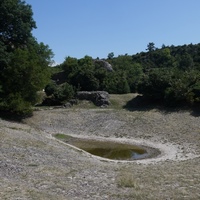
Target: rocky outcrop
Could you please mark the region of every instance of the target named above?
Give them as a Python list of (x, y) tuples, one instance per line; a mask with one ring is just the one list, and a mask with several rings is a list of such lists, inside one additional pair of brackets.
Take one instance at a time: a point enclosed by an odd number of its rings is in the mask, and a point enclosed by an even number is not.
[(101, 64), (102, 67), (109, 71), (113, 71), (113, 69), (111, 64), (104, 60), (95, 59), (94, 62), (97, 63)]
[(109, 93), (105, 91), (81, 91), (77, 93), (77, 99), (81, 100), (85, 100), (92, 101), (95, 105), (100, 106), (102, 107), (107, 106), (110, 104), (109, 97)]

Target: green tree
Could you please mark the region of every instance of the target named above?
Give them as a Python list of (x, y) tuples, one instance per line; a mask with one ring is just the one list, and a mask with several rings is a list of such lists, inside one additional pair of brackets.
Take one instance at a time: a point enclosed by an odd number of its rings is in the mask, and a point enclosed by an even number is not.
[(107, 77), (105, 78), (103, 82), (103, 86), (104, 90), (110, 92), (108, 93), (117, 94), (125, 94), (130, 92), (130, 88), (128, 83), (126, 73), (122, 71), (118, 71), (118, 72), (109, 73)]
[(65, 78), (68, 83), (73, 84), (73, 80), (77, 73), (80, 69), (78, 62), (78, 59), (77, 58), (69, 57), (69, 56), (65, 58), (65, 60), (62, 65), (61, 64), (63, 71), (64, 69)]
[(98, 90), (104, 90), (104, 87), (103, 83), (106, 78), (107, 77), (109, 73), (113, 73), (108, 71), (108, 70), (103, 67), (101, 67), (97, 66), (95, 69), (94, 75), (97, 80), (98, 80), (99, 84)]
[(112, 52), (110, 53), (109, 53), (107, 57), (109, 58), (107, 59), (112, 59), (114, 57), (114, 53)]
[(51, 95), (55, 94), (56, 91), (58, 86), (57, 85), (54, 81), (49, 81), (51, 82), (47, 84), (45, 88), (45, 92), (47, 96), (51, 96)]
[(178, 59), (179, 63), (178, 62), (178, 67), (183, 70), (187, 70), (193, 67), (194, 63), (193, 62), (192, 56), (190, 54), (186, 53), (184, 54), (179, 55)]
[(61, 103), (65, 102), (69, 100), (73, 97), (75, 93), (72, 85), (71, 85), (66, 82), (62, 84), (58, 85), (53, 81), (50, 81), (49, 84), (46, 85), (45, 90), (46, 95), (51, 97), (52, 99), (57, 101), (57, 102)]
[(137, 92), (138, 83), (139, 83), (141, 79), (143, 74), (142, 67), (140, 64), (136, 63), (135, 63), (131, 65), (129, 69), (126, 70), (127, 81), (130, 88), (130, 92)]
[(39, 44), (33, 36), (31, 32), (33, 28), (36, 28), (36, 24), (32, 17), (33, 13), (32, 14), (31, 6), (20, 0), (1, 0), (0, 5), (0, 89), (0, 110), (6, 110), (16, 112), (22, 114), (31, 112), (31, 106), (35, 104), (37, 100), (37, 91), (42, 89), (46, 85), (49, 80), (50, 75), (48, 71), (48, 66), (51, 62), (53, 54), (47, 45), (45, 45), (42, 43)]
[(36, 28), (36, 24), (32, 17), (33, 13), (31, 7), (31, 6), (26, 4), (25, 1), (17, 0), (1, 0), (0, 3), (0, 40), (10, 48), (10, 50), (17, 47), (22, 47), (22, 46), (27, 44), (27, 40), (32, 36), (31, 32), (33, 28)]
[(123, 71), (125, 74), (127, 84), (128, 83), (130, 91), (132, 92), (136, 92), (137, 88), (138, 81), (139, 81), (143, 73), (141, 64), (134, 62), (132, 57), (126, 54), (124, 55), (120, 55), (111, 60), (112, 65), (117, 72)]
[(85, 57), (78, 60), (78, 67), (70, 77), (70, 84), (71, 84), (77, 88), (77, 90), (82, 90), (82, 91), (86, 90), (87, 91), (98, 90), (99, 86), (99, 81), (95, 76), (95, 65), (93, 60), (92, 57), (88, 56), (85, 56)]
[(165, 92), (165, 102), (169, 105), (178, 105), (176, 104), (181, 102), (185, 103), (193, 103), (199, 101), (200, 94), (199, 93), (200, 74), (198, 71), (194, 70), (187, 71), (185, 72), (181, 70), (176, 69), (173, 78), (170, 82), (170, 87), (167, 88)]
[(59, 101), (62, 102), (66, 102), (66, 101), (71, 99), (74, 95), (74, 93), (73, 86), (69, 84), (67, 82), (58, 86), (57, 87), (57, 88), (54, 93), (54, 98)]
[[(3, 82), (2, 87), (2, 91), (1, 95), (2, 99), (1, 109), (11, 110), (13, 111), (20, 112), (20, 110), (10, 106), (9, 103), (14, 104), (13, 101), (27, 105), (34, 105), (37, 101), (37, 91), (43, 89), (46, 84), (49, 80), (50, 76), (48, 69), (48, 62), (44, 56), (44, 55), (39, 56), (38, 53), (40, 50), (41, 45), (37, 44), (36, 46), (32, 46), (28, 49), (16, 49), (13, 53), (11, 57), (10, 61), (7, 66), (4, 70), (2, 76), (2, 80)], [(20, 98), (20, 101), (15, 101), (14, 98)], [(44, 47), (42, 44), (42, 51), (44, 54)], [(49, 54), (49, 49), (46, 49), (47, 53)], [(25, 112), (28, 108), (24, 107)], [(24, 104), (23, 101), (27, 103)], [(23, 114), (23, 109), (21, 111)], [(22, 108), (20, 105), (20, 109)], [(16, 107), (17, 108), (17, 104)]]
[(79, 67), (78, 63), (78, 59), (76, 58), (70, 57), (68, 56), (65, 60), (63, 64), (62, 65), (62, 69), (66, 72), (67, 76), (69, 76), (77, 71)]
[(148, 50), (150, 52), (154, 51), (156, 48), (155, 49), (155, 44), (152, 42), (151, 42), (147, 45), (147, 49), (145, 50)]
[(165, 91), (170, 85), (171, 79), (173, 75), (171, 71), (167, 69), (154, 69), (149, 72), (149, 73), (144, 75), (139, 84), (138, 88), (138, 92), (151, 99), (156, 100), (163, 100), (165, 95)]

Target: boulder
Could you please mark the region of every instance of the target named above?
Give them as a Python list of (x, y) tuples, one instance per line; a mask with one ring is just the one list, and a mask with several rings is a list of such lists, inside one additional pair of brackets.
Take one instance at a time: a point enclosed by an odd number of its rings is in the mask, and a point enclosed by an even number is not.
[(113, 71), (112, 65), (106, 61), (104, 60), (95, 59), (94, 62), (97, 63), (101, 64), (103, 68), (104, 67), (106, 70), (110, 71)]
[(92, 101), (95, 105), (100, 106), (102, 107), (107, 106), (110, 104), (109, 97), (109, 93), (105, 91), (81, 91), (77, 93), (77, 99), (81, 100), (85, 100)]

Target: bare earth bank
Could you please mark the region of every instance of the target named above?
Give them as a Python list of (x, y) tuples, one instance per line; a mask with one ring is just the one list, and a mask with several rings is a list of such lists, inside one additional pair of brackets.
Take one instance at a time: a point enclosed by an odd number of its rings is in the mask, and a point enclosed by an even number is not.
[[(175, 112), (166, 114), (156, 110), (146, 111), (137, 111), (131, 112), (123, 110), (101, 109), (73, 109), (60, 109), (39, 111), (35, 112), (33, 117), (28, 119), (23, 123), (10, 122), (0, 119), (0, 195), (1, 199), (68, 199), (85, 199), (89, 200), (98, 199), (123, 199), (200, 199), (200, 157), (200, 118), (192, 116), (189, 112)], [(60, 133), (80, 137), (98, 138), (103, 140), (107, 139), (128, 142), (141, 143), (152, 147), (159, 148), (162, 153), (158, 158), (149, 159), (130, 162), (120, 162), (101, 159), (67, 145), (52, 138), (50, 135)]]

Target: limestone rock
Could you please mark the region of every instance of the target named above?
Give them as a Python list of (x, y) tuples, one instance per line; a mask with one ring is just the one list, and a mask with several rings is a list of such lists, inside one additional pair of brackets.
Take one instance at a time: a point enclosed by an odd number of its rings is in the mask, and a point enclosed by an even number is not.
[(110, 104), (109, 97), (109, 93), (105, 91), (81, 91), (77, 93), (77, 99), (81, 100), (85, 100), (92, 101), (95, 105), (100, 106), (102, 107), (107, 106)]

